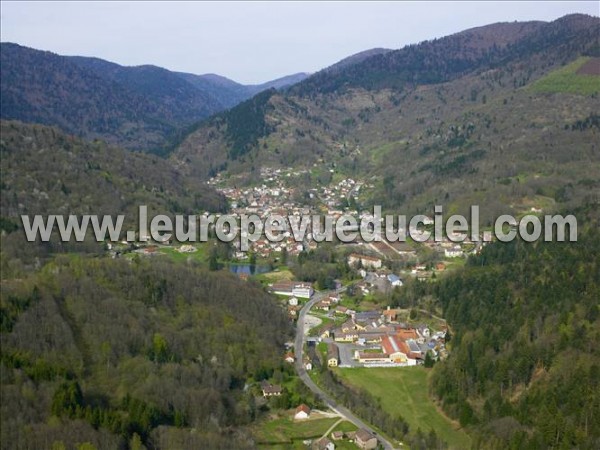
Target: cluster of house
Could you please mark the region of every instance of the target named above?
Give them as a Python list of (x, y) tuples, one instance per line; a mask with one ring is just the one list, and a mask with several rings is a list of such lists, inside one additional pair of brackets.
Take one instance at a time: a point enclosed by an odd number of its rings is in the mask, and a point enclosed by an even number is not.
[(382, 259), (380, 258), (368, 255), (363, 255), (356, 253), (351, 253), (348, 257), (348, 265), (361, 269), (380, 269), (382, 266)]
[[(388, 289), (398, 286), (402, 286), (404, 283), (399, 275), (393, 273), (383, 266), (384, 258), (354, 252), (348, 255), (347, 260), (349, 265), (358, 271), (363, 280), (354, 285), (365, 295), (375, 291), (387, 292)], [(417, 263), (410, 265), (408, 269), (400, 272), (403, 277), (412, 277), (422, 281), (430, 279), (434, 273), (446, 271), (446, 263), (440, 261), (429, 265)], [(450, 252), (448, 257), (464, 256), (465, 253), (461, 246), (451, 246), (446, 242), (432, 244), (426, 243), (423, 245), (429, 245), (441, 252), (445, 251)], [(374, 247), (374, 242), (368, 245)], [(406, 255), (411, 251), (405, 251)], [(382, 246), (387, 244), (378, 243)]]
[(455, 242), (459, 235), (452, 234), (437, 241), (430, 240), (418, 243), (394, 242), (387, 241), (384, 234), (382, 241), (364, 242), (357, 238), (357, 247), (363, 253), (353, 252), (348, 257), (348, 264), (361, 272), (363, 278), (366, 271), (372, 271), (382, 269), (385, 260), (404, 260), (409, 266), (414, 264), (411, 274), (420, 279), (430, 278), (434, 270), (445, 270), (445, 264), (439, 263), (435, 266), (427, 267), (418, 263), (418, 256), (416, 251), (417, 245), (426, 247), (436, 252), (438, 260), (457, 258), (479, 253), (486, 242), (473, 242), (468, 238), (459, 243)]
[[(215, 186), (228, 200), (231, 206), (230, 215), (237, 218), (243, 214), (249, 215), (255, 214), (262, 218), (277, 214), (285, 217), (293, 215), (297, 216), (313, 214), (313, 210), (309, 206), (299, 204), (292, 199), (293, 189), (286, 186), (285, 178), (298, 176), (307, 171), (303, 170), (261, 168), (261, 177), (263, 184), (259, 186), (243, 188), (224, 186), (224, 181), (220, 175), (210, 179), (207, 183)], [(281, 242), (272, 242), (264, 237), (251, 244), (251, 250), (260, 256), (267, 257), (274, 252), (286, 251), (291, 255), (296, 255), (305, 249), (305, 244), (294, 241), (291, 230), (282, 231), (284, 238)], [(245, 259), (248, 255), (240, 250), (240, 243), (234, 241), (233, 245), (237, 247), (235, 255), (237, 259)]]
[[(329, 436), (325, 436), (311, 443), (311, 448), (315, 450), (334, 450), (336, 447), (335, 442), (345, 439), (349, 440), (355, 443), (358, 448), (363, 449), (374, 449), (377, 447), (378, 441), (374, 435), (365, 429), (358, 429), (360, 430), (350, 432), (336, 431), (332, 432)], [(304, 404), (300, 404), (294, 411), (294, 420), (300, 421), (309, 419), (311, 415), (311, 408)]]
[[(228, 200), (231, 207), (229, 216), (238, 217), (243, 214), (255, 214), (263, 218), (276, 214), (283, 216), (306, 216), (320, 212), (308, 204), (316, 202), (326, 209), (328, 215), (337, 219), (343, 215), (351, 215), (360, 220), (373, 218), (369, 212), (362, 212), (349, 208), (346, 203), (351, 199), (358, 196), (362, 183), (350, 178), (345, 179), (327, 186), (307, 190), (309, 198), (307, 204), (299, 203), (294, 199), (294, 189), (287, 186), (286, 180), (303, 174), (307, 170), (277, 169), (265, 167), (261, 169), (262, 185), (253, 187), (243, 188), (227, 186), (224, 179), (219, 175), (210, 179), (207, 183), (215, 186)], [(317, 243), (313, 240), (309, 229), (304, 242), (295, 242), (290, 228), (282, 232), (284, 239), (279, 242), (271, 242), (264, 238), (251, 243), (251, 250), (261, 256), (267, 257), (273, 252), (280, 252), (285, 249), (290, 255), (295, 255), (304, 250), (317, 248)], [(237, 245), (236, 258), (243, 259), (247, 257), (246, 253), (240, 251), (239, 242), (232, 244)]]
[(359, 282), (355, 283), (354, 288), (360, 290), (364, 296), (372, 292), (379, 291), (384, 293), (393, 288), (404, 284), (399, 276), (384, 270), (379, 270), (374, 272), (361, 271), (360, 274), (363, 278)]
[(316, 310), (329, 311), (333, 309), (335, 313), (342, 314), (346, 314), (350, 310), (342, 305), (338, 305), (341, 300), (340, 293), (332, 293), (312, 306)]
[(346, 439), (352, 442), (360, 449), (369, 450), (377, 448), (378, 444), (378, 439), (371, 433), (364, 429), (358, 429), (360, 430), (348, 432), (336, 431), (331, 433), (330, 437), (325, 436), (318, 440), (313, 442), (311, 446), (313, 450), (335, 450), (336, 446), (335, 442)]
[(347, 178), (340, 181), (329, 186), (323, 187), (319, 190), (313, 190), (315, 191), (313, 195), (318, 195), (328, 209), (329, 215), (340, 215), (344, 214), (357, 215), (357, 211), (349, 208), (347, 204), (348, 200), (357, 197), (361, 187), (361, 183), (351, 178)]
[[(487, 243), (481, 240), (476, 242), (471, 241), (470, 237), (468, 237), (461, 242), (456, 242), (454, 241), (460, 238), (458, 234), (454, 234), (444, 238), (438, 242), (426, 242), (422, 244), (437, 252), (437, 254), (447, 259), (460, 258), (479, 253), (486, 244)], [(488, 233), (487, 231), (481, 235), (482, 240), (484, 235)], [(491, 237), (486, 238), (491, 240)]]
[[(404, 284), (399, 275), (392, 273), (383, 266), (383, 259), (375, 256), (356, 253), (351, 253), (348, 257), (348, 264), (352, 267), (356, 269), (363, 280), (354, 285), (366, 295), (374, 291), (379, 291), (386, 292), (389, 288), (393, 288)], [(402, 274), (404, 275), (417, 278), (419, 280), (426, 280), (432, 277), (434, 272), (440, 272), (446, 270), (446, 266), (444, 262), (439, 262), (429, 267), (424, 264), (416, 264), (409, 270)]]
[(292, 321), (296, 319), (300, 308), (299, 299), (310, 299), (314, 293), (314, 289), (312, 283), (296, 281), (290, 281), (285, 280), (272, 284), (268, 287), (270, 292), (279, 295), (289, 297), (287, 300), (288, 304), (287, 307), (288, 315)]
[[(231, 185), (235, 180), (224, 180), (220, 174), (212, 178), (207, 183), (215, 186), (229, 200), (232, 216), (256, 214), (264, 218), (271, 215), (294, 216), (311, 215), (318, 212), (313, 205), (317, 204), (321, 207), (320, 212), (326, 210), (328, 215), (335, 218), (345, 215), (351, 215), (360, 220), (375, 220), (370, 211), (359, 211), (348, 206), (350, 199), (356, 199), (361, 189), (372, 187), (354, 179), (347, 178), (329, 185), (307, 190), (309, 198), (306, 202), (298, 201), (295, 195), (295, 188), (290, 187), (289, 179), (303, 175), (307, 170), (303, 170), (262, 167), (260, 176), (263, 183), (259, 186), (241, 188)], [(382, 267), (382, 259), (416, 259), (415, 245), (409, 245), (405, 242), (373, 242), (365, 243), (375, 255), (380, 257), (353, 254), (350, 259), (359, 263), (365, 269), (378, 269)], [(290, 255), (296, 255), (302, 251), (317, 248), (317, 243), (311, 238), (310, 229), (304, 243), (293, 240), (293, 232), (289, 229), (282, 232), (283, 240), (279, 242), (272, 242), (264, 237), (250, 244), (252, 251), (261, 256), (268, 257), (274, 252), (286, 251)], [(459, 244), (452, 241), (451, 236), (439, 242), (428, 241), (417, 245), (425, 245), (435, 250), (445, 258), (453, 258), (465, 256), (470, 251), (479, 251), (480, 247), (467, 241)], [(237, 246), (235, 257), (239, 259), (247, 259), (247, 253), (240, 251), (240, 243), (236, 240), (233, 244)], [(435, 220), (426, 217), (422, 223), (427, 227), (433, 225)], [(417, 235), (424, 230), (410, 229), (411, 236)]]
[(425, 325), (414, 328), (410, 327), (406, 324), (397, 321), (399, 311), (394, 309), (388, 309), (382, 312), (378, 311), (357, 312), (348, 311), (349, 319), (337, 328), (332, 325), (324, 326), (321, 331), (321, 338), (332, 338), (333, 342), (328, 345), (327, 363), (330, 367), (340, 365), (338, 344), (354, 344), (370, 347), (364, 351), (354, 350), (354, 359), (362, 364), (369, 365), (389, 364), (398, 365), (417, 365), (423, 361), (427, 352), (431, 352), (434, 358), (443, 358), (447, 356), (445, 345), (445, 330), (433, 332)]
[[(370, 212), (349, 208), (348, 201), (357, 197), (362, 188), (369, 189), (372, 185), (349, 178), (318, 188), (308, 189), (309, 201), (297, 200), (296, 189), (290, 186), (289, 179), (303, 175), (307, 170), (262, 167), (260, 173), (262, 182), (260, 186), (242, 188), (235, 186), (235, 178), (226, 180), (219, 174), (209, 180), (208, 184), (215, 186), (229, 201), (231, 208), (230, 215), (238, 218), (243, 214), (256, 214), (263, 218), (275, 214), (286, 216), (297, 216), (310, 215), (326, 210), (329, 216), (339, 217), (345, 214), (353, 216), (359, 220), (375, 220)], [(484, 244), (467, 241), (458, 244), (452, 240), (457, 236), (448, 236), (437, 242), (429, 241), (421, 243), (393, 242), (362, 242), (359, 236), (356, 243), (366, 248), (373, 255), (350, 254), (349, 261), (351, 265), (359, 266), (362, 271), (382, 269), (384, 260), (394, 260), (417, 261), (416, 246), (426, 246), (436, 251), (440, 258), (452, 259), (479, 252)], [(291, 229), (282, 231), (283, 240), (274, 243), (263, 237), (255, 242), (250, 242), (250, 250), (262, 257), (268, 257), (272, 254), (285, 251), (290, 255), (297, 255), (303, 251), (314, 249), (319, 245), (313, 239), (309, 227), (306, 239), (302, 242), (296, 242)], [(136, 251), (143, 255), (150, 256), (159, 253), (154, 245), (143, 245)], [(241, 242), (236, 239), (232, 243), (236, 248), (234, 256), (238, 259), (248, 259), (248, 253), (241, 250)], [(419, 270), (412, 274), (419, 279), (431, 278), (432, 270)], [(181, 253), (191, 253), (196, 249), (189, 245), (178, 248)], [(434, 224), (433, 219), (426, 217), (423, 222), (427, 228)], [(422, 230), (410, 229), (411, 236), (418, 235)], [(162, 243), (169, 244), (171, 240)], [(130, 245), (124, 241), (123, 245)]]

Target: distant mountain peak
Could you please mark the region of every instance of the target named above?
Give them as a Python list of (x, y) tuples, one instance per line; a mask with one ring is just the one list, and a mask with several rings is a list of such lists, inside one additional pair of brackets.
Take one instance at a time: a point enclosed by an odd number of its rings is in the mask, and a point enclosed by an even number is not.
[(208, 73), (206, 74), (202, 74), (198, 76), (213, 83), (218, 84), (224, 86), (235, 86), (240, 87), (244, 85), (228, 78), (224, 76), (212, 73)]
[(390, 49), (384, 48), (373, 48), (366, 50), (362, 51), (347, 57), (330, 66), (326, 67), (323, 71), (328, 72), (338, 70), (348, 66), (360, 63), (366, 59), (373, 56), (385, 54), (394, 50)]
[(214, 114), (234, 106), (260, 92), (272, 88), (281, 89), (304, 79), (308, 74), (295, 74), (258, 85), (246, 86), (216, 74), (198, 75), (174, 72), (152, 64), (125, 66), (95, 57), (65, 56), (30, 48), (14, 43), (1, 43), (1, 118), (57, 126), (63, 130), (90, 139), (100, 138), (131, 149), (162, 152), (171, 146), (186, 128)]
[(251, 86), (249, 87), (255, 89), (257, 93), (261, 91), (267, 90), (272, 88), (277, 89), (282, 89), (290, 86), (302, 81), (310, 76), (311, 74), (304, 72), (297, 73), (278, 78), (277, 79), (260, 84)]

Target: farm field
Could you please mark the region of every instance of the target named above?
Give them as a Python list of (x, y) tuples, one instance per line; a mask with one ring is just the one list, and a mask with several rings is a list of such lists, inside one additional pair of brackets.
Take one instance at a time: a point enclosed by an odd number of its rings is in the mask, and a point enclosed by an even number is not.
[[(307, 449), (302, 441), (309, 439), (318, 439), (337, 422), (341, 419), (337, 417), (312, 418), (302, 421), (295, 421), (287, 417), (283, 417), (270, 420), (266, 420), (259, 423), (254, 429), (253, 434), (259, 447), (265, 449)], [(335, 430), (353, 430), (352, 426), (348, 427), (344, 421), (335, 427)]]
[[(591, 73), (590, 65), (599, 58), (580, 57), (572, 63), (554, 71), (532, 84), (530, 88), (532, 91), (542, 93), (567, 93), (585, 95), (591, 95), (600, 91), (600, 78)], [(583, 68), (583, 73), (579, 70)]]
[(413, 367), (409, 368), (354, 368), (336, 369), (336, 374), (345, 382), (351, 385), (365, 389), (373, 395), (381, 399), (381, 406), (392, 415), (402, 415), (414, 432), (418, 428), (427, 433), (432, 427), (438, 435), (449, 444), (450, 448), (457, 449), (469, 448), (471, 444), (471, 438), (449, 419), (439, 412), (428, 393), (428, 371), (421, 367)]

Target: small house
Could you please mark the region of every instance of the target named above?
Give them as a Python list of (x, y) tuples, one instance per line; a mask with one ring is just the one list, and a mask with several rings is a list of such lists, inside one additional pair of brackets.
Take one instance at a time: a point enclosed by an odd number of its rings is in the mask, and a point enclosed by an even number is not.
[(282, 393), (282, 387), (279, 385), (273, 385), (265, 381), (261, 382), (261, 386), (263, 397), (280, 396)]
[(344, 435), (345, 434), (341, 431), (336, 431), (331, 434), (331, 438), (334, 440), (339, 440), (343, 439)]
[(313, 449), (318, 450), (334, 450), (336, 445), (332, 443), (327, 437), (324, 437), (314, 442), (313, 447)]
[(296, 408), (294, 418), (296, 420), (304, 420), (309, 418), (311, 411), (311, 410), (307, 405), (303, 404), (301, 404)]
[(328, 346), (327, 359), (327, 363), (329, 367), (337, 367), (339, 363), (339, 349), (336, 344), (330, 343)]
[(368, 431), (364, 429), (361, 429), (356, 432), (355, 439), (355, 444), (360, 448), (366, 450), (375, 449), (378, 443), (376, 438), (373, 434)]

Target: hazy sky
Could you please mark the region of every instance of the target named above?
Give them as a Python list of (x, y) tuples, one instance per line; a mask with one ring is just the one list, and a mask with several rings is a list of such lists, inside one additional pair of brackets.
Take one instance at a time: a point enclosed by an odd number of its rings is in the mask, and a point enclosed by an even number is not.
[(552, 20), (570, 13), (579, 12), (600, 15), (598, 2), (440, 2), (291, 2), (287, 3), (259, 2), (16, 2), (1, 0), (1, 40), (67, 55), (95, 56), (125, 65), (153, 64), (174, 70), (196, 73), (217, 73), (244, 83), (258, 83), (296, 72), (314, 72), (354, 53), (374, 47), (400, 48), (404, 45), (446, 35), (472, 27), (501, 21)]

